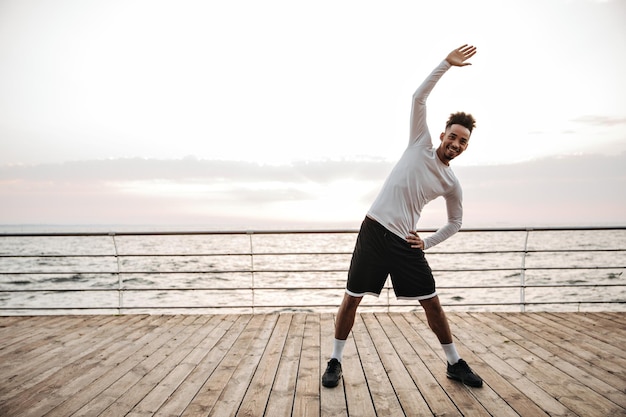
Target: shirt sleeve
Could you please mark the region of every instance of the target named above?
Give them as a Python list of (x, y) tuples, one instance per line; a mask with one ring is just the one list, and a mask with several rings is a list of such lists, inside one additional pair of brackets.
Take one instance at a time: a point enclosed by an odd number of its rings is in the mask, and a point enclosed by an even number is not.
[[(426, 101), (430, 93), (436, 84), (443, 75), (451, 66), (446, 60), (443, 60), (422, 83), (413, 94), (413, 98), (410, 122), (410, 132), (409, 145), (424, 141), (430, 141), (426, 120)], [(432, 146), (432, 142), (428, 145)]]
[(460, 186), (457, 186), (453, 193), (445, 197), (446, 199), (446, 203), (448, 222), (440, 228), (432, 235), (424, 239), (424, 250), (428, 249), (444, 241), (459, 231), (461, 227), (463, 214), (462, 201), (462, 192)]

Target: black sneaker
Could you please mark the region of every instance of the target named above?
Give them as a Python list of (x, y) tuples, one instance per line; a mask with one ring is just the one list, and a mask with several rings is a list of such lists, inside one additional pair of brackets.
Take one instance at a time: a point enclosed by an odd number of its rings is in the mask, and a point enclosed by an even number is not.
[(322, 385), (329, 388), (336, 387), (339, 383), (342, 376), (342, 369), (341, 364), (336, 358), (332, 358), (328, 363), (326, 370), (323, 375), (322, 380)]
[(455, 364), (451, 366), (448, 362), (447, 369), (447, 377), (455, 380), (460, 381), (464, 384), (473, 387), (482, 387), (483, 383), (482, 379), (478, 375), (473, 372), (466, 362), (462, 358)]

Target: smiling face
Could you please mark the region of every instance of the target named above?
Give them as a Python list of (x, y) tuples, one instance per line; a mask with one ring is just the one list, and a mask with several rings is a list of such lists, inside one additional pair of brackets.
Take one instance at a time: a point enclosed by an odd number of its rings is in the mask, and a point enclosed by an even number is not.
[(449, 165), (449, 162), (464, 152), (468, 145), (471, 132), (469, 129), (459, 124), (451, 124), (440, 136), (441, 144), (437, 150), (437, 154), (439, 158), (444, 164)]

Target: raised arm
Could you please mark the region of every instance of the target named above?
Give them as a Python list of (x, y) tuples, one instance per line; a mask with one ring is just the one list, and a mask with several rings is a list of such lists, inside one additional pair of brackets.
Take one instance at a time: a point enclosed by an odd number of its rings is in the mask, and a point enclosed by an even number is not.
[(426, 138), (427, 129), (426, 120), (426, 100), (436, 84), (446, 71), (452, 66), (460, 66), (472, 65), (467, 60), (473, 56), (476, 52), (476, 47), (467, 45), (462, 46), (450, 52), (447, 56), (431, 73), (422, 83), (413, 94), (413, 99), (410, 124), (410, 144)]

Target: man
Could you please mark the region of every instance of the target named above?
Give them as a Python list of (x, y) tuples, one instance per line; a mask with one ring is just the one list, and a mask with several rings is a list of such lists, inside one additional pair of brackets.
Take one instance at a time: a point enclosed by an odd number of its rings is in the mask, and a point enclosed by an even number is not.
[[(461, 67), (472, 64), (465, 62), (476, 53), (476, 47), (464, 45), (453, 51), (439, 64), (414, 93), (411, 115), (409, 145), (387, 179), (361, 226), (352, 258), (344, 298), (337, 314), (333, 351), (321, 383), (326, 387), (336, 387), (342, 375), (341, 361), (344, 345), (354, 323), (357, 308), (364, 295), (369, 294), (379, 296), (388, 275), (391, 276), (395, 294), (400, 299), (419, 300), (426, 313), (428, 324), (441, 343), (447, 359), (447, 376), (473, 387), (481, 387), (483, 382), (459, 356), (454, 343), (448, 322), (437, 295), (433, 275), (422, 251), (440, 243), (460, 230), (462, 219), (462, 192), (460, 184), (449, 166), (450, 161), (462, 154), (467, 147), (476, 120), (470, 115), (460, 112), (451, 115), (440, 138), (440, 145), (435, 150), (426, 121), (426, 99), (442, 75), (452, 66)], [(424, 205), (439, 196), (445, 197), (449, 222), (423, 241), (415, 230)]]

